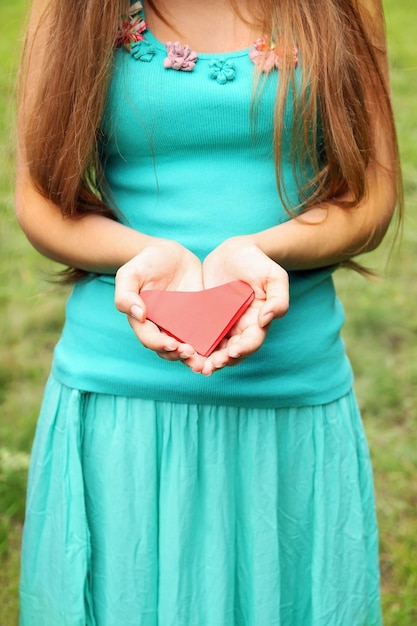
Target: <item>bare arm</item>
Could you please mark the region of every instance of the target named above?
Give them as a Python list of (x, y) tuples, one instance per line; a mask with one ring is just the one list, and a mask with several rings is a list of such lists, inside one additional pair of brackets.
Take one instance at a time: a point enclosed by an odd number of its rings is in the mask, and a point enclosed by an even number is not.
[(63, 218), (59, 208), (40, 195), (34, 187), (25, 167), (21, 165), (18, 169), (15, 204), (18, 221), (29, 240), (36, 249), (47, 257), (64, 264), (91, 272), (114, 274), (118, 268), (149, 245), (154, 239), (110, 219), (99, 215), (89, 215), (78, 218)]
[(288, 270), (300, 270), (335, 265), (348, 260), (361, 253), (368, 252), (376, 248), (384, 237), (395, 209), (396, 189), (395, 177), (380, 166), (368, 174), (368, 194), (361, 204), (351, 209), (342, 208), (333, 204), (313, 207), (299, 219), (295, 218), (277, 226), (252, 235), (250, 239), (267, 255)]

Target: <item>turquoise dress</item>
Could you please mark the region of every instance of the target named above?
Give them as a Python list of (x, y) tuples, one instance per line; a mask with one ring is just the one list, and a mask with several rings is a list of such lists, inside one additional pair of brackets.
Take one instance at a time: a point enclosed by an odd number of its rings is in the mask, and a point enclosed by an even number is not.
[[(69, 298), (64, 332), (56, 348), (32, 451), (22, 555), (20, 626), (380, 626), (378, 542), (369, 454), (352, 387), (352, 373), (340, 335), (344, 313), (335, 293), (331, 268), (290, 275), (291, 310), (283, 319), (274, 322), (262, 348), (237, 367), (225, 369), (208, 378), (193, 374), (181, 364), (163, 361), (139, 344), (125, 318), (114, 307), (114, 276), (93, 276), (77, 284)], [(147, 29), (128, 51), (123, 46), (115, 52), (114, 69), (102, 123), (101, 153), (108, 185), (108, 201), (118, 208), (120, 220), (142, 232), (179, 241), (201, 258), (228, 237), (259, 231), (289, 219), (276, 192), (272, 142), (273, 106), (279, 72), (276, 68), (261, 78), (262, 86), (253, 100), (254, 56), (252, 49), (224, 55), (193, 54), (187, 47), (160, 43)], [(282, 174), (290, 201), (296, 206), (298, 195), (289, 146), (284, 154)], [(293, 111), (287, 104), (285, 129), (290, 132)]]

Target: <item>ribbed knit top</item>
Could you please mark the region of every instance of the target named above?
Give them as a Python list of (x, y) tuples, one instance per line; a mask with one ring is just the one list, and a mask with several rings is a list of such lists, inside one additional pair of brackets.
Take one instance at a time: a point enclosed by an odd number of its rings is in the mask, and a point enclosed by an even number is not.
[[(273, 154), (273, 109), (279, 70), (273, 70), (265, 79), (256, 100), (255, 116), (251, 117), (254, 77), (254, 65), (247, 50), (226, 54), (200, 54), (191, 72), (166, 67), (167, 48), (148, 31), (144, 33), (145, 40), (129, 52), (122, 48), (115, 51), (113, 74), (102, 123), (104, 169), (111, 193), (111, 200), (119, 209), (124, 223), (144, 233), (178, 241), (202, 259), (227, 237), (260, 231), (289, 219), (279, 200), (276, 187)], [(333, 400), (347, 392), (352, 383), (351, 370), (340, 335), (344, 312), (335, 294), (330, 268), (315, 271), (293, 272), (290, 277), (290, 310), (284, 318), (273, 322), (264, 345), (238, 366), (224, 369), (207, 378), (193, 373), (181, 363), (164, 361), (139, 343), (124, 316), (114, 307), (114, 276), (100, 276), (76, 284), (68, 302), (64, 331), (55, 351), (53, 371), (63, 383), (83, 390), (177, 402), (264, 407), (322, 404)], [(282, 174), (287, 192), (295, 205), (298, 198), (289, 149), (284, 154)], [(291, 127), (292, 110), (288, 105), (285, 113), (287, 130)]]

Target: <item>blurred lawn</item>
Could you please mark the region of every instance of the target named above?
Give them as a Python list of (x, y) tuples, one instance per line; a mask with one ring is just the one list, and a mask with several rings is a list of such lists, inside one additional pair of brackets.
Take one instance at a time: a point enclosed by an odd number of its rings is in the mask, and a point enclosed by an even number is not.
[[(374, 465), (381, 539), (381, 557), (385, 626), (417, 626), (417, 360), (416, 356), (417, 322), (417, 266), (415, 261), (417, 249), (417, 38), (414, 33), (417, 20), (417, 0), (385, 0), (393, 90), (404, 172), (406, 196), (406, 214), (402, 244), (391, 256), (388, 264), (389, 240), (382, 248), (366, 258), (365, 262), (381, 271), (381, 281), (367, 281), (352, 273), (340, 271), (336, 278), (340, 296), (345, 305), (347, 316), (345, 339), (356, 374), (356, 387), (368, 435)], [(13, 94), (20, 43), (24, 30), (22, 19), (26, 4), (25, 0), (2, 0), (0, 8), (0, 194), (0, 346), (1, 354), (0, 375), (0, 625), (7, 626), (17, 625), (17, 590), (20, 535), (24, 512), (24, 495), (29, 452), (43, 387), (49, 368), (52, 350), (62, 325), (65, 290), (50, 287), (45, 279), (55, 267), (31, 249), (16, 224), (13, 213)]]

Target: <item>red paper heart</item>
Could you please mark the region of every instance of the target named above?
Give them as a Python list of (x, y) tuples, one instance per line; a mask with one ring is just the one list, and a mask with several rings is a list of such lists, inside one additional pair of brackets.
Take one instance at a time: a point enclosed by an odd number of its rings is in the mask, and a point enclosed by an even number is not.
[(208, 356), (221, 341), (254, 299), (254, 292), (248, 284), (241, 281), (233, 281), (220, 286), (197, 292), (185, 292), (150, 290), (141, 291), (140, 295), (146, 306), (146, 317), (153, 322), (160, 328), (183, 343), (190, 343), (197, 352), (204, 356)]

